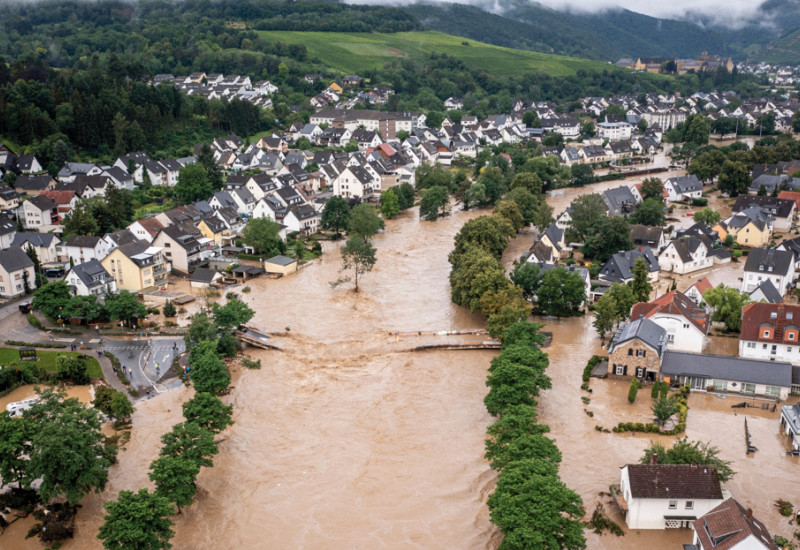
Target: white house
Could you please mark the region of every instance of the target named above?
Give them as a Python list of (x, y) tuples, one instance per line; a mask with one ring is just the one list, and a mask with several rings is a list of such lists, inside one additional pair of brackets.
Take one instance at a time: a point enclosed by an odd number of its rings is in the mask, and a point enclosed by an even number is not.
[(347, 198), (355, 197), (370, 198), (376, 191), (380, 192), (380, 177), (375, 177), (364, 168), (360, 166), (347, 166), (332, 182), (334, 195), (341, 196)]
[(745, 264), (741, 292), (750, 293), (765, 280), (770, 280), (782, 297), (786, 294), (787, 288), (794, 278), (794, 256), (793, 252), (768, 248), (751, 248)]
[(684, 294), (679, 291), (675, 290), (657, 298), (650, 302), (641, 302), (634, 305), (632, 309), (630, 319), (637, 319), (646, 317), (665, 329), (667, 333), (667, 349), (671, 349), (698, 353), (702, 351), (711, 323), (709, 314), (704, 307), (700, 307)]
[(38, 229), (47, 226), (57, 224), (59, 219), (58, 212), (58, 206), (51, 198), (40, 195), (25, 200), (19, 208), (18, 213), (20, 221), (24, 228), (29, 229)]
[(71, 268), (66, 275), (65, 280), (70, 287), (74, 295), (83, 296), (103, 296), (106, 294), (115, 294), (117, 290), (116, 285), (116, 281), (100, 263), (97, 259), (92, 259), (86, 262), (78, 264)]
[(81, 264), (90, 260), (102, 260), (109, 253), (109, 244), (103, 238), (92, 236), (73, 235), (65, 242), (58, 247), (58, 251), (61, 261), (70, 262), (74, 265)]
[(15, 235), (10, 247), (19, 248), (26, 251), (29, 246), (33, 248), (36, 252), (41, 264), (57, 263), (59, 261), (58, 254), (58, 247), (60, 240), (54, 233), (32, 233), (20, 232)]
[(598, 137), (611, 141), (626, 141), (631, 139), (633, 125), (626, 122), (600, 122), (596, 124), (596, 128)]
[(765, 360), (778, 361), (786, 361), (800, 366), (800, 306), (783, 303), (756, 302), (744, 306), (742, 312), (742, 324), (739, 341), (739, 355), (743, 357)]
[(713, 255), (709, 254), (711, 247), (707, 240), (699, 237), (683, 237), (674, 240), (668, 244), (664, 250), (660, 253), (658, 259), (661, 270), (678, 274), (685, 274), (704, 269), (709, 268), (713, 266)]
[(616, 498), (625, 514), (625, 520), (629, 529), (652, 529), (685, 528), (723, 502), (724, 498), (716, 470), (709, 466), (674, 464), (629, 464), (621, 468), (619, 494)]
[(729, 498), (694, 522), (693, 527), (694, 535), (692, 544), (698, 550), (780, 550), (768, 528), (753, 516), (752, 510), (743, 508), (734, 498)]
[(795, 451), (800, 451), (800, 402), (793, 405), (783, 405), (781, 413), (781, 425), (786, 435), (791, 437), (792, 446)]
[(693, 198), (702, 198), (702, 184), (695, 175), (671, 177), (664, 182), (664, 188), (668, 194), (667, 199), (672, 202), (681, 202), (690, 200)]
[(26, 280), (28, 289), (34, 290), (35, 278), (34, 263), (22, 249), (18, 248), (11, 248), (6, 250), (0, 250), (0, 296), (6, 298), (12, 298), (24, 294), (26, 290)]

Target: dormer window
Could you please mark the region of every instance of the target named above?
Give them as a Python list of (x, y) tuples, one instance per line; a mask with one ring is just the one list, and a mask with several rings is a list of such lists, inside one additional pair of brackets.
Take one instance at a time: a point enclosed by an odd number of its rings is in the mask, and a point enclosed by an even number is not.
[(772, 312), (771, 311), (770, 318), (774, 319), (777, 318), (777, 312)]

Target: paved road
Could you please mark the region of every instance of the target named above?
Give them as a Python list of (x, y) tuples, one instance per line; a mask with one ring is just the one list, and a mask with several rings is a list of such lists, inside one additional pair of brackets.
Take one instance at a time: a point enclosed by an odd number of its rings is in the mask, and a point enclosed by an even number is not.
[[(10, 340), (33, 343), (46, 343), (85, 345), (92, 350), (91, 355), (96, 356), (96, 350), (102, 349), (114, 354), (129, 373), (128, 377), (134, 387), (145, 395), (165, 392), (168, 388), (160, 382), (171, 366), (174, 356), (186, 350), (183, 338), (175, 337), (128, 338), (106, 337), (93, 331), (89, 331), (77, 336), (39, 330), (28, 323), (26, 316), (18, 311), (19, 304), (30, 303), (30, 299), (0, 306), (0, 332), (3, 336), (3, 341)], [(106, 378), (114, 387), (121, 386), (109, 362), (100, 360)]]

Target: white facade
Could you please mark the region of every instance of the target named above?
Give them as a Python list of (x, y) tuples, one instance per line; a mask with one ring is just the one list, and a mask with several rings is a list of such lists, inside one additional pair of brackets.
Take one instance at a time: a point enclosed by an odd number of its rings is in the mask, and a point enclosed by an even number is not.
[(82, 246), (70, 246), (63, 242), (59, 247), (59, 255), (65, 263), (71, 260), (74, 265), (77, 265), (95, 259), (99, 261), (106, 257), (110, 249), (108, 242), (103, 239), (99, 239), (97, 243), (94, 247)]
[(745, 340), (739, 340), (739, 356), (745, 358), (773, 361), (789, 362), (795, 365), (800, 365), (800, 342), (794, 343), (773, 343)]
[(597, 131), (597, 135), (601, 138), (611, 141), (625, 141), (631, 139), (633, 125), (626, 122), (615, 122), (613, 123), (601, 122), (596, 125)]
[(681, 315), (658, 312), (648, 318), (665, 329), (667, 332), (667, 349), (697, 353), (701, 353), (706, 337), (699, 328)]
[(685, 525), (669, 525), (664, 516), (692, 516), (698, 518), (707, 513), (718, 505), (722, 503), (724, 499), (684, 499), (632, 498), (627, 466), (621, 468), (620, 490), (629, 507), (625, 518), (628, 529), (665, 529), (669, 527), (690, 527), (691, 520), (684, 520)]
[(704, 269), (709, 268), (713, 266), (713, 257), (709, 256), (705, 244), (701, 243), (692, 255), (692, 259), (685, 263), (676, 249), (673, 241), (658, 256), (659, 265), (661, 270), (671, 272), (678, 274), (685, 274)]
[(791, 283), (794, 275), (793, 264), (791, 262), (788, 272), (783, 274), (765, 271), (745, 271), (742, 283), (741, 291), (748, 294), (754, 290), (765, 280), (770, 280), (782, 297), (786, 294), (788, 285)]

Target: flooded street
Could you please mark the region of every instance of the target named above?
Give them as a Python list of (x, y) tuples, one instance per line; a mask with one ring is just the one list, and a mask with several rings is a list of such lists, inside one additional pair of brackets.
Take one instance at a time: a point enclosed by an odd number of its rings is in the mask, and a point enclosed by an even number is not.
[[(495, 549), (501, 540), (485, 505), (497, 477), (483, 458), (486, 427), (493, 421), (484, 408), (485, 379), (494, 351), (408, 351), (434, 337), (412, 336), (413, 332), (482, 328), (486, 320), (450, 303), (448, 256), (456, 234), (466, 220), (488, 212), (457, 212), (438, 222), (419, 222), (416, 209), (388, 222), (386, 232), (375, 237), (378, 261), (373, 271), (365, 276), (356, 295), (350, 282), (331, 286), (340, 276), (339, 243), (324, 243), (324, 255), (285, 279), (248, 281), (252, 291), (240, 296), (257, 311), (252, 323), (287, 334), (272, 340), (282, 351), (246, 351), (262, 361), (262, 369), (234, 371), (234, 390), (222, 400), (233, 404), (236, 424), (222, 433), (214, 467), (200, 471), (197, 501), (175, 519), (175, 549), (258, 548), (350, 549), (403, 548), (434, 549)], [(582, 370), (591, 355), (603, 352), (589, 316), (542, 320), (555, 337), (548, 350), (553, 387), (540, 398), (540, 420), (549, 426), (564, 457), (560, 476), (583, 497), (589, 516), (604, 491), (619, 480), (619, 467), (638, 460), (653, 435), (612, 434), (596, 431), (597, 424), (609, 428), (623, 420), (647, 421), (650, 392), (641, 392), (634, 406), (626, 402), (627, 383), (592, 379), (593, 393), (580, 391)], [(797, 499), (800, 492), (799, 459), (780, 456), (786, 442), (778, 432), (778, 413), (746, 409), (758, 454), (745, 456), (742, 416), (729, 407), (735, 400), (692, 394), (686, 435), (720, 446), (723, 457), (732, 460), (738, 474), (727, 487), (775, 533), (792, 536), (771, 502), (778, 498)], [(160, 451), (160, 436), (182, 419), (180, 404), (191, 397), (192, 389), (179, 389), (137, 404), (131, 439), (112, 468), (105, 492), (85, 498), (79, 513), (77, 537), (62, 547), (69, 550), (102, 548), (95, 535), (103, 517), (102, 505), (121, 491), (153, 486), (147, 478), (148, 466)], [(691, 532), (677, 530), (630, 533), (623, 538), (587, 533), (588, 548), (671, 550), (691, 541)], [(578, 195), (630, 183), (619, 180), (585, 188), (557, 190), (547, 197), (557, 215)], [(0, 541), (3, 550), (41, 549), (37, 540), (23, 540), (27, 522), (12, 526)], [(531, 235), (515, 238), (503, 258), (507, 266), (531, 244)], [(724, 354), (737, 340), (713, 341), (715, 352)], [(605, 508), (613, 519), (624, 522), (610, 505)]]

